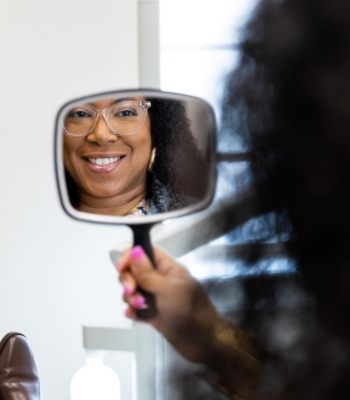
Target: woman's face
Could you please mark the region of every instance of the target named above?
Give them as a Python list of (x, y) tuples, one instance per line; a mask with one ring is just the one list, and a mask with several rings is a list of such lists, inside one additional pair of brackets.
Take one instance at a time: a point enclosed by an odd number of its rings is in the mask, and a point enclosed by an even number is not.
[[(94, 200), (109, 199), (110, 203), (119, 204), (129, 199), (134, 198), (141, 193), (145, 193), (147, 169), (151, 152), (151, 143), (150, 122), (147, 110), (142, 126), (134, 134), (127, 136), (115, 135), (108, 127), (104, 116), (99, 113), (94, 129), (84, 136), (78, 136), (64, 135), (64, 163), (66, 169), (76, 183), (82, 202), (85, 196), (91, 204)], [(98, 112), (115, 104), (115, 101), (109, 100), (88, 104)], [(80, 112), (77, 116), (81, 119), (84, 115)], [(143, 99), (135, 98), (136, 102)]]

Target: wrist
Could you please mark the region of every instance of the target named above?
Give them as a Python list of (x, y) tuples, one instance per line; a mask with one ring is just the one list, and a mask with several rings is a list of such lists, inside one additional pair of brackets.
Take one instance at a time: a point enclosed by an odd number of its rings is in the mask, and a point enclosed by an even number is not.
[(262, 352), (254, 337), (245, 331), (234, 325), (226, 321), (219, 316), (218, 320), (213, 324), (211, 336), (211, 341), (208, 345), (205, 361), (206, 368), (204, 374), (206, 380), (223, 391), (231, 394), (233, 399), (237, 398), (248, 399), (255, 399), (259, 384), (262, 362)]

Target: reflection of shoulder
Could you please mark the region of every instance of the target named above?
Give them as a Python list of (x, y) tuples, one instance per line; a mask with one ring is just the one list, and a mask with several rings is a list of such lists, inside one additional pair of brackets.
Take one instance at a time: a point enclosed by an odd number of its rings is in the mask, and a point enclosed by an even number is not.
[(148, 199), (149, 214), (154, 214), (169, 211), (171, 207), (172, 201), (172, 197), (166, 186), (157, 179), (155, 179), (154, 184), (154, 192), (153, 196)]

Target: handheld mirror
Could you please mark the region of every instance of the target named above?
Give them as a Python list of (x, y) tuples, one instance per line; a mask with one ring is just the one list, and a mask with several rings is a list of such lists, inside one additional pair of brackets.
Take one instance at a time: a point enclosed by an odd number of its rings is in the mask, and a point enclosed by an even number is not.
[[(216, 131), (214, 114), (210, 105), (201, 99), (190, 96), (153, 90), (128, 90), (96, 94), (72, 100), (63, 105), (57, 114), (55, 133), (55, 169), (61, 204), (68, 215), (76, 219), (89, 222), (128, 225), (133, 231), (134, 245), (141, 244), (149, 256), (153, 260), (149, 231), (153, 225), (162, 221), (186, 215), (201, 210), (209, 205), (213, 197), (216, 178)], [(152, 307), (143, 311), (147, 319), (146, 311), (150, 315)]]

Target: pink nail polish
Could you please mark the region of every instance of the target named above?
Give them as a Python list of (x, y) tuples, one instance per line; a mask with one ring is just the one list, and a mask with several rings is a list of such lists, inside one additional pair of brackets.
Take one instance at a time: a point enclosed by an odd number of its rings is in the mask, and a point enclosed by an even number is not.
[(130, 287), (126, 286), (124, 286), (124, 295), (125, 295), (129, 296), (132, 292), (132, 289)]
[(137, 261), (143, 257), (145, 253), (142, 247), (138, 245), (139, 246), (136, 246), (132, 249), (130, 254), (133, 261)]
[(141, 309), (145, 308), (146, 304), (145, 303), (145, 298), (143, 296), (139, 295), (133, 299), (132, 304), (135, 309)]

